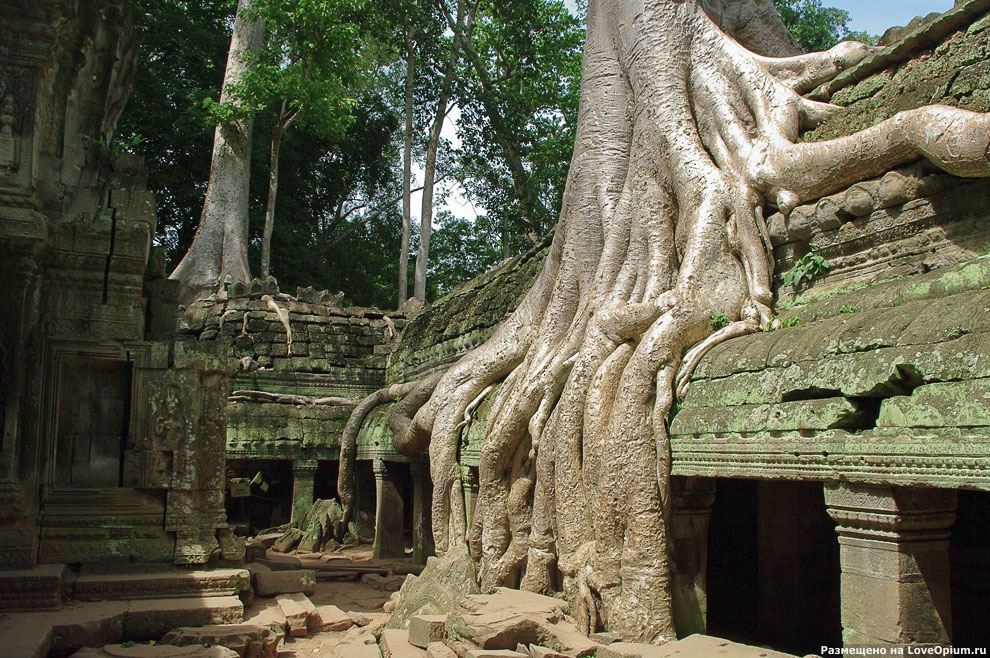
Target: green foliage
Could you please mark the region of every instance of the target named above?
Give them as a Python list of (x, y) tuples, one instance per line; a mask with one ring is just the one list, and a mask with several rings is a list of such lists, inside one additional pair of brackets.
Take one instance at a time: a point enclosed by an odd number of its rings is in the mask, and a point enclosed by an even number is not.
[[(482, 1), (471, 41), (483, 74), (465, 63), (458, 92), (460, 149), (454, 156), (452, 167), (471, 201), (484, 211), (491, 227), (500, 227), (504, 256), (523, 252), (552, 228), (559, 213), (576, 130), (583, 42), (585, 33), (581, 20), (571, 15), (559, 0), (516, 0), (512, 2)], [(515, 158), (524, 172), (513, 171)]]
[(784, 319), (781, 323), (781, 326), (785, 328), (794, 327), (801, 325), (803, 321), (802, 317), (798, 315), (794, 315)]
[(221, 122), (256, 112), (281, 103), (279, 120), (285, 125), (295, 121), (305, 125), (312, 133), (329, 138), (339, 138), (352, 120), (351, 113), (356, 104), (354, 89), (361, 78), (362, 51), (361, 24), (365, 0), (253, 0), (250, 17), (264, 21), (266, 42), (263, 47), (248, 54), (252, 66), (231, 90), (232, 96), (241, 102), (240, 106), (230, 103), (219, 104), (210, 100), (205, 103), (214, 121)]
[(442, 211), (435, 222), (440, 226), (432, 232), (428, 276), (428, 284), (432, 298), (442, 297), (458, 284), (480, 275), (498, 264), (501, 257), (499, 228), (492, 225), (487, 215), (480, 215), (472, 222), (466, 219), (455, 217), (447, 211)]
[(204, 99), (218, 97), (230, 40), (230, 31), (235, 4), (235, 0), (130, 0), (138, 45), (139, 59), (129, 100), (118, 124), (117, 134), (126, 142), (140, 134), (145, 139), (133, 149), (145, 157), (149, 188), (156, 196), (158, 221), (157, 243), (166, 245), (173, 265), (191, 242), (199, 218), (209, 172), (214, 129), (203, 106)]
[(878, 37), (862, 32), (852, 32), (847, 28), (850, 17), (847, 11), (833, 7), (823, 7), (821, 0), (773, 0), (774, 5), (795, 41), (805, 52), (826, 50), (845, 40), (856, 40), (875, 45)]
[(716, 331), (729, 325), (729, 318), (723, 313), (714, 313), (710, 318), (710, 325), (712, 329)]
[(783, 285), (790, 285), (796, 291), (801, 289), (817, 277), (821, 276), (827, 273), (829, 269), (829, 265), (826, 259), (822, 256), (818, 247), (812, 246), (811, 251), (796, 260), (789, 271), (784, 274), (781, 281)]
[(848, 304), (843, 304), (840, 308), (840, 313), (845, 314), (855, 313), (857, 309), (853, 306)]

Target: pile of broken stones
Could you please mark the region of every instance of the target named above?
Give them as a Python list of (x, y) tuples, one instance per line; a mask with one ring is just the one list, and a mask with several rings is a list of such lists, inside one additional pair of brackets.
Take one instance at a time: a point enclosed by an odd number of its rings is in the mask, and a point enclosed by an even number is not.
[[(273, 597), (275, 601), (238, 624), (174, 628), (153, 645), (108, 645), (101, 649), (83, 648), (73, 658), (274, 658), (304, 655), (295, 650), (300, 639), (328, 633), (313, 654), (335, 658), (789, 658), (784, 654), (698, 634), (663, 646), (625, 642), (610, 632), (583, 634), (568, 613), (566, 601), (530, 592), (500, 588), (488, 593), (480, 593), (466, 549), (451, 550), (443, 559), (432, 558), (419, 576), (411, 574), (405, 576), (364, 574), (361, 581), (385, 592), (401, 586), (384, 605), (381, 613), (346, 612), (334, 605), (315, 605), (309, 598), (317, 588), (314, 569), (287, 568), (291, 558), (271, 559), (262, 549), (248, 552), (253, 592), (260, 597)], [(308, 645), (302, 651), (311, 656)]]

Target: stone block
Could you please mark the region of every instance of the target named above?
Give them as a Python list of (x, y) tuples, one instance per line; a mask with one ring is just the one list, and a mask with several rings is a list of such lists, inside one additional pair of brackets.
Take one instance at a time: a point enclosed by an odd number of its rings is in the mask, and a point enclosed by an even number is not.
[(603, 647), (597, 654), (597, 658), (659, 658), (670, 655), (668, 651), (664, 651), (660, 646), (642, 643), (618, 642)]
[(140, 641), (159, 638), (170, 629), (185, 626), (202, 626), (216, 624), (240, 624), (243, 619), (243, 605), (239, 598), (234, 596), (219, 597), (149, 600), (137, 600), (128, 602), (124, 624), (125, 639)]
[(122, 641), (124, 637), (124, 626), (128, 603), (124, 602), (102, 602), (94, 604), (84, 604), (61, 610), (51, 625), (53, 651), (58, 652), (81, 646), (98, 646)]
[(40, 565), (32, 569), (4, 571), (0, 571), (0, 610), (23, 611), (28, 609), (45, 610), (59, 609), (62, 604), (62, 584), (70, 572), (65, 564), (52, 564), (50, 565)]
[(186, 571), (173, 570), (139, 573), (105, 573), (83, 570), (75, 583), (75, 598), (84, 601), (150, 599), (185, 597), (234, 596), (251, 589), (249, 572), (245, 569), (225, 569)]
[(387, 629), (382, 632), (381, 645), (384, 658), (421, 658), (425, 657), (426, 653), (424, 649), (413, 646), (409, 641), (409, 632), (405, 630), (395, 629)]
[(457, 654), (450, 648), (443, 643), (439, 642), (434, 642), (429, 645), (426, 650), (426, 654), (427, 658), (457, 658)]
[(551, 649), (537, 645), (529, 645), (528, 652), (531, 658), (570, 658), (564, 654), (563, 654)]
[(466, 654), (466, 658), (530, 658), (525, 654), (514, 650), (500, 649), (496, 650), (490, 649), (469, 649)]
[(338, 632), (346, 630), (355, 625), (354, 619), (334, 605), (324, 605), (316, 607), (314, 623), (320, 631)]
[(287, 622), (289, 637), (305, 637), (309, 633), (311, 616), (316, 617), (316, 608), (304, 594), (295, 593), (293, 594), (283, 594), (276, 597), (276, 601)]
[(183, 647), (198, 645), (210, 646), (215, 645), (225, 647), (234, 651), (241, 658), (277, 658), (278, 650), (279, 636), (266, 626), (242, 624), (236, 625), (212, 625), (200, 627), (182, 627), (171, 630), (162, 637), (159, 644)]
[(277, 605), (272, 605), (259, 611), (249, 618), (243, 619), (246, 624), (266, 627), (270, 629), (278, 636), (279, 640), (284, 640), (287, 635), (287, 621), (285, 616)]
[(273, 596), (281, 594), (298, 593), (311, 594), (315, 592), (315, 571), (307, 569), (299, 569), (301, 570), (260, 572), (254, 574), (256, 593), (260, 596)]
[(418, 615), (410, 618), (409, 623), (409, 641), (415, 646), (422, 648), (426, 648), (429, 644), (443, 641), (447, 635), (445, 628), (447, 621), (447, 615)]

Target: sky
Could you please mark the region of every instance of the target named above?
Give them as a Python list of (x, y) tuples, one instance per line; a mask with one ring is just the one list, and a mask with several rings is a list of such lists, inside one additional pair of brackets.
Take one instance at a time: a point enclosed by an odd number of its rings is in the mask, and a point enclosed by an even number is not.
[[(822, 0), (822, 5), (835, 7), (846, 10), (851, 17), (848, 26), (851, 31), (863, 31), (880, 36), (890, 27), (906, 25), (915, 16), (923, 16), (933, 12), (945, 12), (953, 6), (953, 0)], [(446, 209), (456, 216), (474, 219), (482, 209), (474, 207), (461, 193), (456, 183), (441, 183), (440, 187), (450, 191), (447, 201), (436, 210)], [(459, 110), (455, 107), (448, 116), (441, 135), (458, 146), (459, 142), (456, 136), (456, 123)], [(421, 194), (415, 193), (412, 200), (413, 221), (419, 223)], [(422, 183), (422, 170), (418, 169), (413, 175), (420, 181), (414, 187)], [(565, 0), (565, 5), (573, 9), (573, 0)]]

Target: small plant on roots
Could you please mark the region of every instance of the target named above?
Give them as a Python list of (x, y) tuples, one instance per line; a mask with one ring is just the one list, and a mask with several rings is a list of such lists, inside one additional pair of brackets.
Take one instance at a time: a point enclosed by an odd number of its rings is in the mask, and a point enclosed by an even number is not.
[(725, 327), (729, 325), (730, 319), (723, 313), (716, 313), (711, 316), (710, 321), (710, 325), (712, 329), (716, 331)]
[(781, 326), (785, 328), (795, 327), (803, 324), (803, 320), (801, 316), (795, 315), (785, 319), (781, 322)]

